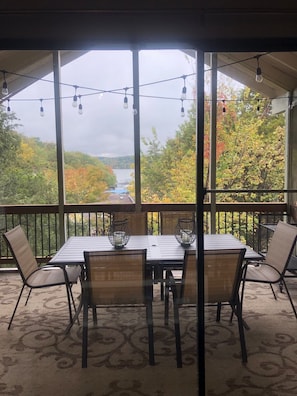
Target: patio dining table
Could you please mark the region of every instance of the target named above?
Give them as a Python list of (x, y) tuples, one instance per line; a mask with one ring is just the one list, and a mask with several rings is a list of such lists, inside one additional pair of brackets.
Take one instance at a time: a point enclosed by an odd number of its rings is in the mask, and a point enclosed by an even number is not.
[[(162, 235), (158, 236), (148, 235), (132, 235), (127, 244), (123, 249), (147, 249), (147, 260), (146, 277), (154, 282), (161, 282), (161, 298), (163, 293), (162, 291), (164, 279), (162, 274), (165, 269), (181, 269), (183, 262), (185, 252), (185, 248), (179, 244), (174, 235)], [(52, 258), (48, 263), (52, 265), (81, 265), (84, 269), (84, 251), (103, 251), (116, 249), (110, 243), (108, 236), (75, 236), (69, 238), (65, 243)], [(204, 250), (233, 249), (246, 249), (245, 260), (258, 260), (263, 258), (263, 256), (254, 251), (252, 248), (244, 244), (231, 234), (204, 234)], [(82, 308), (82, 297), (73, 320), (69, 325), (66, 332), (68, 332), (77, 318)], [(186, 249), (196, 249), (196, 243), (194, 243)]]
[[(182, 262), (184, 257), (185, 248), (179, 244), (174, 235), (161, 235), (157, 236), (151, 235), (132, 235), (124, 249), (147, 249), (147, 265), (156, 266), (163, 263), (170, 263), (174, 266), (176, 262)], [(84, 265), (84, 251), (109, 250), (114, 250), (107, 236), (75, 236), (69, 238), (65, 243), (53, 257), (49, 263), (59, 265)], [(235, 249), (246, 248), (245, 260), (258, 260), (263, 257), (250, 247), (244, 244), (231, 234), (204, 234), (204, 250), (231, 249)], [(195, 241), (188, 249), (196, 249)]]

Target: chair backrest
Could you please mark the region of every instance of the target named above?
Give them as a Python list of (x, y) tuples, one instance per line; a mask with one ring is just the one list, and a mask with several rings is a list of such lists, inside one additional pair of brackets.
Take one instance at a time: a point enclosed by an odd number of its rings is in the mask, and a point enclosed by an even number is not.
[(175, 234), (176, 230), (177, 222), (178, 224), (179, 219), (189, 219), (194, 221), (195, 219), (195, 214), (194, 212), (186, 211), (167, 211), (165, 212), (160, 212), (161, 228), (161, 234), (164, 235), (171, 235)]
[(28, 240), (21, 226), (19, 225), (3, 234), (3, 236), (7, 243), (16, 262), (16, 264), (23, 280), (25, 282), (32, 273), (33, 272), (38, 269), (38, 264), (32, 250)]
[(290, 259), (291, 255), (296, 243), (297, 235), (297, 227), (281, 221), (279, 221), (269, 243), (265, 260), (267, 263), (273, 266), (282, 274), (285, 272)]
[(147, 213), (145, 212), (116, 212), (114, 213), (113, 214), (113, 221), (120, 221), (127, 220), (128, 222), (128, 228), (130, 235), (147, 235), (148, 231), (147, 217)]
[[(204, 273), (205, 279), (204, 283), (205, 289), (205, 303), (229, 302), (234, 300), (237, 296), (241, 280), (242, 270), (242, 265), (246, 249), (235, 249), (229, 250), (221, 249), (219, 250), (210, 250), (204, 252)], [(195, 304), (197, 301), (197, 267), (196, 250), (186, 250), (185, 253), (183, 274), (181, 290), (181, 302), (184, 304)]]
[(90, 305), (100, 305), (145, 304), (146, 299), (145, 288), (146, 286), (145, 279), (146, 249), (122, 249), (124, 250), (106, 251), (85, 251), (84, 254), (86, 266), (86, 280), (85, 285)]

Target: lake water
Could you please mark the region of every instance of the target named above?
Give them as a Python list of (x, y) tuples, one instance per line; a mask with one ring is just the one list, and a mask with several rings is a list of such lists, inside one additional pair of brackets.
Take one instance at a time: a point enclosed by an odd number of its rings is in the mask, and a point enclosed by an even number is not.
[(127, 188), (132, 179), (133, 171), (132, 169), (113, 169), (114, 174), (116, 175), (117, 181), (117, 186), (115, 190), (119, 192), (117, 193), (123, 193)]

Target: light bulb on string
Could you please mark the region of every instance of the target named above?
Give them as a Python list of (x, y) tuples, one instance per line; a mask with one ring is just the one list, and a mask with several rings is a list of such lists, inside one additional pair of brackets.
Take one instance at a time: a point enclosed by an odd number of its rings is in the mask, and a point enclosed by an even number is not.
[(79, 101), (78, 112), (81, 116), (83, 113), (83, 107), (81, 101), (81, 95), (77, 96), (79, 97)]
[(223, 98), (222, 103), (223, 104), (222, 111), (224, 115), (226, 112), (225, 101)]
[(183, 104), (183, 99), (181, 99), (181, 117), (184, 117), (185, 115), (185, 110)]
[(7, 109), (7, 113), (11, 113), (10, 101), (8, 98)]
[(43, 117), (44, 117), (44, 110), (43, 103), (43, 99), (40, 99), (40, 116)]
[(78, 86), (74, 86), (75, 92), (74, 96), (73, 97), (72, 105), (75, 109), (77, 106), (78, 99), (77, 94), (77, 90)]
[(8, 89), (7, 81), (6, 80), (5, 71), (3, 71), (3, 78), (2, 93), (3, 96), (7, 96), (9, 92)]
[(258, 98), (257, 103), (257, 112), (261, 111), (260, 110), (260, 101)]
[(128, 107), (128, 101), (127, 92), (128, 88), (123, 89), (125, 90), (125, 95), (123, 105), (124, 109), (127, 109)]
[(255, 79), (257, 83), (262, 83), (263, 81), (263, 77), (261, 68), (259, 64), (259, 60), (260, 56), (259, 54), (256, 58), (257, 60), (257, 64), (256, 75)]
[(186, 99), (187, 93), (187, 89), (185, 83), (186, 76), (185, 75), (183, 76), (182, 77), (184, 81), (184, 85), (182, 89), (181, 98), (182, 100)]

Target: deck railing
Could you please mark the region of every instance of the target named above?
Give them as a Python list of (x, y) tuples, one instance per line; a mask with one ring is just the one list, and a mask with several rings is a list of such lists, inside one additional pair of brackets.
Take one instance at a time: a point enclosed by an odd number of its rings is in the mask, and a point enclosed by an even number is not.
[[(59, 205), (24, 205), (12, 206), (0, 206), (0, 224), (1, 234), (19, 224), (24, 228), (35, 255), (41, 263), (45, 261), (60, 248), (59, 221)], [(287, 219), (287, 205), (283, 203), (216, 203), (216, 233), (231, 233), (256, 250), (260, 250), (259, 241), (259, 222), (274, 223), (279, 219)], [(135, 212), (135, 205), (101, 205), (65, 205), (64, 210), (65, 219), (66, 237), (75, 236), (106, 234), (113, 212)], [(148, 233), (157, 234), (161, 233), (160, 222), (160, 212), (165, 211), (195, 211), (195, 204), (142, 204), (141, 211), (147, 212), (148, 228)], [(6, 265), (12, 261), (11, 255), (2, 237), (0, 243), (0, 251), (1, 263)], [(204, 233), (210, 233), (210, 205), (205, 203), (204, 214)]]

